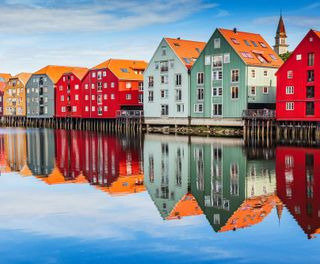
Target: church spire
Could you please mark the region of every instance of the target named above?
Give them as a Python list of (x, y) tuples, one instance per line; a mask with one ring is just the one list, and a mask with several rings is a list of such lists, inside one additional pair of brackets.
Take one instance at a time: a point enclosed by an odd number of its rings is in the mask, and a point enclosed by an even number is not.
[(288, 52), (288, 46), (290, 46), (286, 44), (286, 40), (287, 38), (285, 26), (284, 21), (282, 15), (282, 9), (280, 12), (280, 18), (278, 24), (275, 40), (274, 51), (279, 55), (283, 54)]

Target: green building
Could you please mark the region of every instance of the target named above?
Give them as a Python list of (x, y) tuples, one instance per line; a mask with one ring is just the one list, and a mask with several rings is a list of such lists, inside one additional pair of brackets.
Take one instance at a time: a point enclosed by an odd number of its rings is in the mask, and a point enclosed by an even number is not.
[(262, 109), (266, 108), (271, 109), (275, 109), (276, 81), (275, 74), (277, 70), (283, 62), (264, 39), (258, 34), (244, 32), (240, 32), (236, 30), (217, 29), (212, 36), (191, 69), (191, 88), (190, 95), (191, 121), (191, 125), (211, 125), (240, 126), (243, 110), (248, 109)]

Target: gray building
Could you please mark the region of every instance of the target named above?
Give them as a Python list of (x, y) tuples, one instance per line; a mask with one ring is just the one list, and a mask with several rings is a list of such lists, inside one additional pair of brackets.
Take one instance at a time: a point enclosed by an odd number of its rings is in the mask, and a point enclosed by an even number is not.
[(55, 85), (63, 74), (66, 72), (70, 72), (74, 67), (56, 66), (49, 65), (39, 70), (33, 74), (29, 80), (26, 85), (27, 97), (27, 118), (49, 118), (54, 117), (55, 113)]

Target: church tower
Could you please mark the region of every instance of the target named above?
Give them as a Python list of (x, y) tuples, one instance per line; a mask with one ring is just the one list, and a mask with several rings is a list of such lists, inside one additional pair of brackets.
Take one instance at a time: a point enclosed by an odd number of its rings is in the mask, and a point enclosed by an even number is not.
[(284, 22), (282, 17), (282, 13), (280, 16), (280, 17), (276, 34), (275, 40), (274, 51), (279, 55), (283, 54), (288, 52), (288, 46), (289, 46), (286, 42), (287, 37)]

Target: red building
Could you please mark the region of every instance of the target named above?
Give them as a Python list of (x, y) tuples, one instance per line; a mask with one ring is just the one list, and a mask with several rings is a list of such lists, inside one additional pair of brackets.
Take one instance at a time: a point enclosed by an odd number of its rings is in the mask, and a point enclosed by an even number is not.
[(110, 59), (90, 69), (84, 78), (82, 84), (83, 98), (82, 96), (83, 114), (82, 113), (83, 118), (106, 118), (111, 119), (116, 118), (117, 110), (142, 110), (143, 106), (143, 73), (147, 65), (147, 63), (143, 61), (123, 60), (115, 59)]
[(55, 96), (56, 100), (55, 107), (55, 113), (56, 117), (67, 117), (82, 118), (82, 80), (88, 71), (88, 68), (79, 68), (75, 67), (69, 72), (63, 74), (59, 80), (56, 85)]
[(314, 30), (310, 30), (285, 63), (280, 68), (277, 73), (277, 84), (276, 107), (276, 115), (278, 120), (303, 121), (320, 121), (320, 65), (320, 32)]
[(277, 195), (286, 206), (289, 211), (306, 234), (311, 239), (315, 233), (320, 233), (320, 167), (316, 165), (320, 163), (320, 149), (289, 147), (278, 147), (276, 151), (276, 157)]

